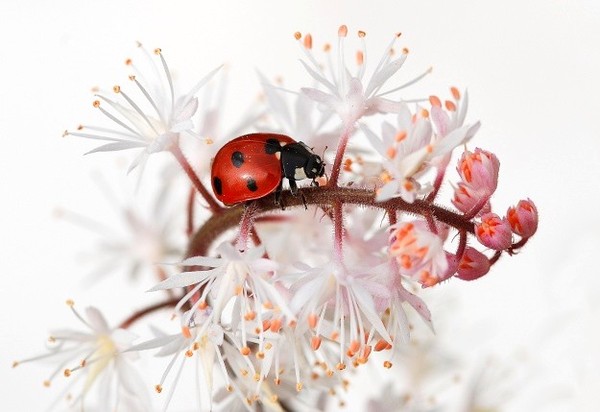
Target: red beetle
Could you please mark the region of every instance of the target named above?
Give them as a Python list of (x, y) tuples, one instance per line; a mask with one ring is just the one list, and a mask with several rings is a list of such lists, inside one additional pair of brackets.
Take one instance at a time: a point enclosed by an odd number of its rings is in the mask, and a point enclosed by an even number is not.
[(231, 205), (242, 202), (261, 198), (275, 191), (275, 202), (279, 204), (283, 182), (283, 178), (287, 178), (293, 195), (299, 192), (295, 181), (307, 178), (312, 179), (312, 185), (318, 185), (315, 179), (324, 175), (325, 171), (325, 165), (319, 156), (313, 153), (309, 147), (302, 142), (297, 142), (287, 135), (268, 133), (255, 133), (239, 137), (225, 144), (217, 153), (212, 164), (211, 177), (212, 188), (217, 198), (226, 205)]

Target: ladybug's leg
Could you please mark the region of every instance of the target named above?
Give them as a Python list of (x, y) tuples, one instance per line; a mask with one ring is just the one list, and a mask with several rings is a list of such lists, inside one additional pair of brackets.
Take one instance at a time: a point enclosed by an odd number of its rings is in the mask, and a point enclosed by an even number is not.
[(274, 203), (280, 206), (281, 206), (282, 210), (286, 209), (281, 200), (282, 191), (283, 179), (282, 179), (277, 187), (275, 191), (275, 199)]
[(293, 178), (288, 178), (288, 183), (289, 181), (290, 188), (292, 195), (296, 196), (298, 193), (298, 188), (296, 182), (296, 180), (292, 177)]

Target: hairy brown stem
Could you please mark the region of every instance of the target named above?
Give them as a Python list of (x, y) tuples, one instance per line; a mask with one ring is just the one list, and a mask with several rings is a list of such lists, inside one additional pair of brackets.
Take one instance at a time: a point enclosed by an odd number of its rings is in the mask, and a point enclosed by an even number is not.
[[(326, 187), (310, 187), (301, 189), (307, 204), (312, 205), (332, 207), (337, 201), (342, 204), (351, 204), (382, 209), (390, 211), (400, 211), (420, 216), (430, 215), (437, 220), (464, 232), (473, 233), (474, 229), (473, 223), (459, 214), (423, 200), (416, 200), (412, 203), (406, 202), (399, 197), (382, 202), (375, 202), (375, 190), (362, 188), (334, 187), (324, 186)], [(244, 205), (241, 204), (225, 209), (209, 218), (199, 229), (190, 240), (187, 256), (206, 255), (209, 249), (218, 238), (228, 230), (238, 225), (244, 211)], [(256, 215), (279, 210), (279, 205), (274, 204), (271, 195), (254, 201), (256, 208)], [(299, 207), (304, 207), (302, 196), (293, 196), (288, 190), (282, 194), (282, 201), (286, 208)]]
[(222, 208), (218, 203), (200, 180), (185, 156), (178, 145), (173, 145), (170, 150), (177, 160), (189, 178), (193, 185), (198, 191), (207, 203), (209, 207), (213, 212), (218, 213)]

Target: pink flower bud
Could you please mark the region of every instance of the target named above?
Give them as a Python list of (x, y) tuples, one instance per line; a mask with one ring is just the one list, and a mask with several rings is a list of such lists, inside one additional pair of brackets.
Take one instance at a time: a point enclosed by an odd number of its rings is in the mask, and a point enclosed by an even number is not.
[[(454, 192), (454, 196), (452, 200), (453, 205), (459, 210), (464, 213), (469, 213), (473, 212), (473, 209), (479, 205), (483, 197), (481, 193), (475, 190), (469, 185), (462, 182), (459, 182)], [(491, 211), (491, 207), (488, 200), (478, 213), (481, 214), (487, 213)], [(490, 196), (484, 196), (487, 198)]]
[(458, 272), (456, 276), (462, 280), (469, 281), (477, 279), (483, 276), (489, 272), (490, 266), (489, 260), (484, 254), (473, 248), (467, 247), (458, 266)]
[(459, 161), (457, 168), (462, 180), (476, 190), (483, 196), (491, 196), (496, 189), (498, 180), (499, 162), (496, 156), (492, 153), (476, 148), (474, 152), (465, 151)]
[(529, 238), (536, 232), (538, 225), (538, 213), (535, 204), (529, 199), (525, 200), (520, 200), (516, 207), (510, 207), (507, 212), (507, 217), (513, 232), (524, 238)]
[(475, 223), (475, 234), (480, 243), (485, 246), (495, 250), (504, 250), (511, 246), (512, 234), (510, 225), (506, 218), (501, 218), (497, 215), (493, 213), (487, 213), (481, 216), (481, 223)]

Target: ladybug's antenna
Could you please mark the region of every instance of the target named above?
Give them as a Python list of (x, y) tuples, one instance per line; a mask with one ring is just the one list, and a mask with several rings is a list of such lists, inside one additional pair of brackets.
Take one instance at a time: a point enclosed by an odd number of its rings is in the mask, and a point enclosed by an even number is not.
[(325, 153), (328, 148), (328, 146), (325, 146), (323, 152), (322, 157), (321, 155), (321, 159), (324, 159)]

